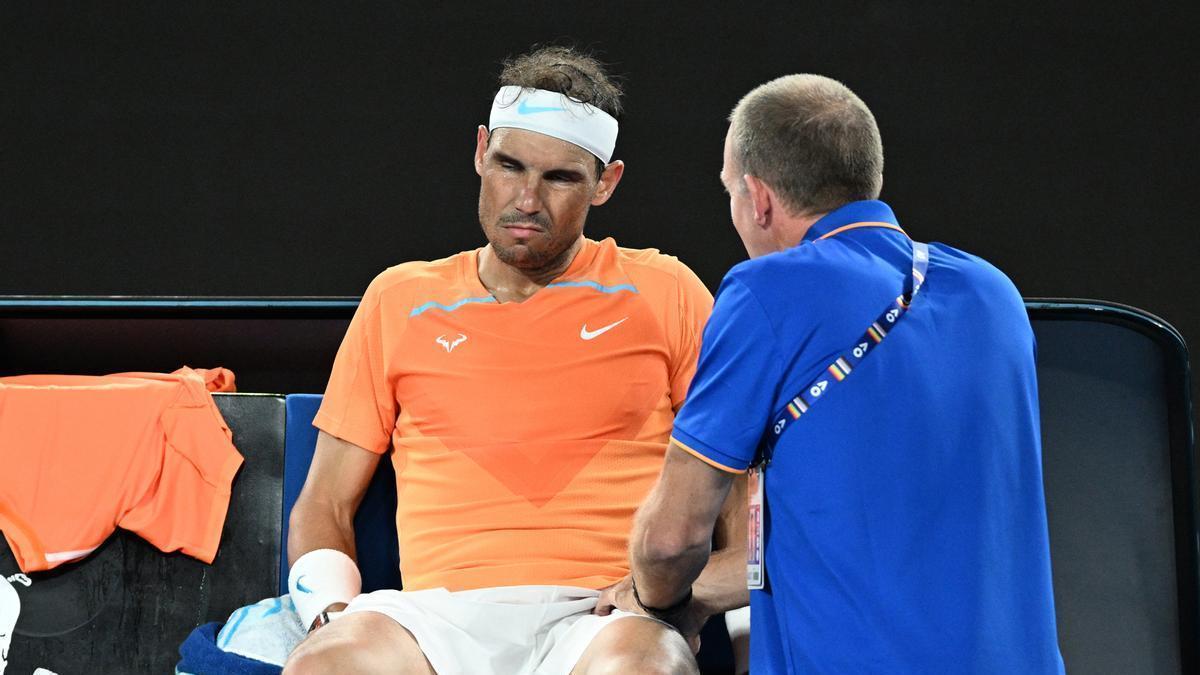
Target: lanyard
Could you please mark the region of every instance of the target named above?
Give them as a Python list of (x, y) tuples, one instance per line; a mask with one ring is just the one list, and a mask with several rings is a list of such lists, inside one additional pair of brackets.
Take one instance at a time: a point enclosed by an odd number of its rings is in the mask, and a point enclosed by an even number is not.
[[(866, 330), (850, 349), (842, 354), (775, 414), (762, 449), (760, 464), (768, 464), (772, 457), (776, 443), (792, 422), (799, 420), (830, 388), (843, 381), (864, 358), (880, 344), (903, 316), (908, 309), (924, 281), (929, 261), (928, 244), (913, 241), (912, 275), (906, 278), (904, 290)], [(857, 227), (885, 227), (903, 232), (898, 226), (882, 223), (859, 223), (834, 230), (820, 239)]]

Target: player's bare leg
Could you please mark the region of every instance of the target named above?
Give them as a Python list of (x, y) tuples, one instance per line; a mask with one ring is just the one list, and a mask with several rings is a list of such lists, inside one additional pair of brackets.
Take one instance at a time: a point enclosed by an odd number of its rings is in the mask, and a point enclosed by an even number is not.
[(344, 615), (317, 630), (305, 639), (293, 652), (283, 670), (284, 675), (299, 675), (341, 673), (374, 673), (394, 675), (436, 675), (411, 633), (389, 617), (375, 612), (364, 611)]
[(637, 673), (649, 675), (697, 675), (699, 671), (695, 658), (683, 637), (677, 631), (657, 621), (639, 617), (629, 617), (614, 621), (599, 632), (587, 647), (573, 671), (573, 675), (612, 675), (628, 673)]

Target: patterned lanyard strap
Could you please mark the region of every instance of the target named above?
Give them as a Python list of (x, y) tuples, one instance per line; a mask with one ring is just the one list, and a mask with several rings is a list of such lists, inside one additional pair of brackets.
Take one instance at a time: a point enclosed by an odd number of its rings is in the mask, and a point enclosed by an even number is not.
[[(761, 464), (768, 464), (772, 457), (776, 443), (792, 422), (799, 420), (830, 388), (844, 381), (859, 363), (881, 343), (904, 315), (908, 309), (924, 281), (929, 261), (928, 244), (913, 241), (912, 273), (905, 281), (904, 292), (893, 301), (848, 351), (844, 352), (775, 414), (762, 450)], [(829, 236), (854, 226), (830, 232)], [(857, 226), (882, 226), (873, 224), (861, 224)], [(888, 229), (900, 229), (889, 224)]]

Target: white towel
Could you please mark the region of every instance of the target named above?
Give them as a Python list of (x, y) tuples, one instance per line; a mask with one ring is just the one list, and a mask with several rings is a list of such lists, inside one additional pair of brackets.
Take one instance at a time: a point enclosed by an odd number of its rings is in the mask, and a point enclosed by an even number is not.
[(293, 649), (300, 643), (307, 633), (298, 616), (290, 596), (286, 594), (277, 598), (267, 598), (255, 604), (243, 607), (233, 612), (217, 635), (217, 646), (222, 650), (267, 663), (283, 666)]

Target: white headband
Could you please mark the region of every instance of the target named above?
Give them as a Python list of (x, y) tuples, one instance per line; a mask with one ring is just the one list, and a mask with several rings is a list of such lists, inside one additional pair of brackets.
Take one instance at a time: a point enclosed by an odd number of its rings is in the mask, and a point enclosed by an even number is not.
[(540, 133), (572, 143), (592, 153), (606, 164), (610, 161), (615, 146), (618, 130), (617, 120), (593, 105), (577, 101), (561, 93), (516, 86), (504, 86), (497, 92), (490, 113), (489, 132), (501, 127), (516, 128)]

